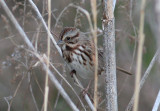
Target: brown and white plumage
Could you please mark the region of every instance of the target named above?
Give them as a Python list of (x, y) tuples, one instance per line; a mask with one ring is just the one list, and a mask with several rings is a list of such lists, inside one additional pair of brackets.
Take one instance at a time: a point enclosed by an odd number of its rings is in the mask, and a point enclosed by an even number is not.
[[(79, 76), (86, 79), (87, 78), (92, 78), (94, 75), (94, 62), (95, 50), (93, 44), (93, 39), (91, 37), (87, 36), (82, 32), (79, 31), (79, 29), (71, 27), (68, 27), (64, 28), (60, 35), (60, 42), (59, 42), (62, 52), (64, 60), (66, 61), (69, 66), (70, 66), (71, 70), (75, 70), (77, 74), (81, 75)], [(100, 68), (99, 66), (99, 73), (102, 69), (101, 66)], [(100, 56), (102, 56), (101, 54)]]

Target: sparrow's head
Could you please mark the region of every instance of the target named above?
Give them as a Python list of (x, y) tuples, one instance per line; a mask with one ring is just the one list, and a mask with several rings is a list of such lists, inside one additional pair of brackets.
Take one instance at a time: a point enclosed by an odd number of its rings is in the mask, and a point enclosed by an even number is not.
[(80, 34), (79, 29), (72, 27), (67, 27), (65, 28), (64, 28), (60, 34), (59, 38), (59, 42), (57, 43), (61, 48), (63, 50), (67, 50), (65, 49), (69, 48), (67, 49), (72, 48), (75, 46), (76, 46), (76, 45), (78, 42), (78, 40), (80, 36), (79, 37)]

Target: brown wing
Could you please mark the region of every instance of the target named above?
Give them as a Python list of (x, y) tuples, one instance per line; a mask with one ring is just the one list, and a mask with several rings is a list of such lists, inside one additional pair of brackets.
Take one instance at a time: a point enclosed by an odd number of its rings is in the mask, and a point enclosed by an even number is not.
[(104, 60), (103, 56), (104, 58), (103, 54), (103, 50), (104, 49), (100, 48), (98, 50), (98, 73), (101, 74), (104, 70), (104, 61), (103, 58)]

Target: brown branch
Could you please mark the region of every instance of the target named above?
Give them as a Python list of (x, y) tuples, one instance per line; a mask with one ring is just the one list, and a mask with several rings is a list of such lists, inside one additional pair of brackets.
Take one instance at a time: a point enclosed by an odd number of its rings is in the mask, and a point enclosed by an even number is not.
[(98, 53), (97, 48), (98, 50), (97, 45), (97, 11), (96, 6), (97, 8), (96, 4), (97, 6), (96, 0), (91, 0), (92, 13), (93, 15), (94, 28), (92, 31), (91, 29), (93, 37), (94, 41), (95, 46), (94, 44), (95, 50), (95, 62), (94, 69), (95, 67), (94, 74), (94, 107), (95, 107), (94, 111), (98, 110), (97, 109), (97, 99), (98, 85), (98, 73), (97, 75), (98, 71)]

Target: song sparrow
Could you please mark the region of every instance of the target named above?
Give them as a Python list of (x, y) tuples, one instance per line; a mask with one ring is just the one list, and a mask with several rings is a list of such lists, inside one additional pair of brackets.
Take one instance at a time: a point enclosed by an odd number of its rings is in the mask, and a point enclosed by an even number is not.
[[(60, 34), (60, 42), (59, 40), (58, 44), (61, 48), (64, 60), (65, 60), (70, 67), (71, 68), (71, 72), (73, 72), (80, 75), (80, 77), (85, 78), (83, 79), (94, 77), (94, 72), (95, 54), (95, 49), (93, 43), (93, 38), (90, 37), (85, 35), (84, 33), (79, 31), (79, 29), (71, 27), (65, 27)], [(101, 60), (99, 60), (98, 74), (99, 72), (100, 74), (102, 70), (103, 71)]]
[[(94, 72), (95, 54), (95, 49), (94, 45), (93, 38), (89, 36), (86, 36), (83, 32), (79, 31), (79, 29), (72, 27), (65, 27), (60, 34), (59, 39), (60, 39), (58, 43), (57, 43), (61, 48), (61, 49), (63, 56), (64, 59), (70, 67), (71, 68), (71, 72), (74, 73), (79, 74), (79, 76), (85, 79), (89, 79), (94, 77)], [(103, 54), (103, 50), (102, 49), (98, 49), (98, 74), (101, 74), (104, 70)], [(121, 70), (124, 72), (128, 73), (129, 72), (125, 71)]]

